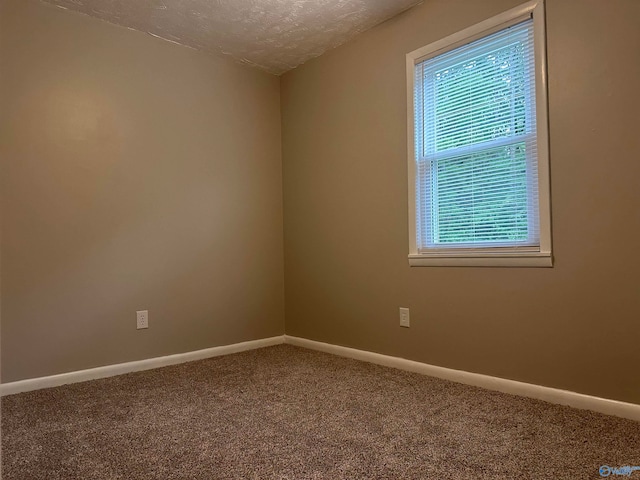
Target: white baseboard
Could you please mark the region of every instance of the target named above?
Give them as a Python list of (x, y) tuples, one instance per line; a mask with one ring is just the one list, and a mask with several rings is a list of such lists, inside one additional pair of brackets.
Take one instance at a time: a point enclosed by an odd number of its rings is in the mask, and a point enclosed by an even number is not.
[(189, 352), (142, 360), (94, 368), (55, 375), (7, 383), (0, 385), (0, 394), (3, 396), (35, 390), (108, 377), (188, 362), (276, 345), (284, 343), (284, 335), (274, 337), (215, 347)]
[(480, 374), (440, 367), (400, 358), (315, 341), (302, 338), (285, 335), (285, 343), (350, 358), (439, 378), (496, 391), (542, 400), (552, 403), (571, 406), (575, 408), (584, 409), (633, 420), (640, 421), (640, 405), (596, 397), (579, 393)]
[(43, 377), (7, 383), (0, 385), (0, 396), (8, 395), (135, 372), (251, 350), (285, 343), (341, 356), (466, 384), (502, 392), (546, 401), (552, 403), (590, 410), (633, 420), (640, 421), (640, 405), (596, 397), (569, 391), (474, 373), (435, 366), (410, 360), (291, 336), (284, 335), (274, 337), (209, 348), (201, 350), (142, 360)]

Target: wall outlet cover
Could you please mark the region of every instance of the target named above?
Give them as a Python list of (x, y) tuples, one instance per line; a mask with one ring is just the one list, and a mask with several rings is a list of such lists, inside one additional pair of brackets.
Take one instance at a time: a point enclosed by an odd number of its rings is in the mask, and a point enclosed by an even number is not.
[(410, 317), (409, 308), (404, 308), (402, 307), (399, 309), (400, 313), (400, 326), (402, 327), (409, 328), (410, 326)]
[(148, 310), (144, 310), (142, 311), (138, 311), (136, 312), (137, 320), (137, 329), (144, 329), (148, 328), (148, 319), (149, 317)]

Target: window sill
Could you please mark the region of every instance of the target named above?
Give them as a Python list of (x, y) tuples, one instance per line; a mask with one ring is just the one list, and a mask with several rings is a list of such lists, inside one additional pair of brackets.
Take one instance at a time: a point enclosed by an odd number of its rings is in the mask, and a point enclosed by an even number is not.
[(488, 254), (476, 253), (478, 254), (442, 255), (412, 254), (408, 256), (410, 266), (443, 267), (553, 267), (552, 255), (548, 253), (492, 254)]

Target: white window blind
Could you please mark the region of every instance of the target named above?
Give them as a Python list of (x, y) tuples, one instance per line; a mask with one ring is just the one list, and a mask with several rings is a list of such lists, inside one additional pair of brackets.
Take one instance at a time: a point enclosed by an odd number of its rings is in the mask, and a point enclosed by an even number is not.
[(528, 19), (485, 37), (416, 64), (414, 81), (416, 216), (416, 253), (434, 253), (465, 249), (481, 249), (539, 251), (540, 233), (538, 190), (538, 154), (536, 132), (536, 93), (533, 20)]

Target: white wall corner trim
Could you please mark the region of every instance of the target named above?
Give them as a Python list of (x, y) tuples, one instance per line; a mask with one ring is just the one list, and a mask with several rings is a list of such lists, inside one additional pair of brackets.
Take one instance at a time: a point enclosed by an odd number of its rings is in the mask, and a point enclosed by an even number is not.
[(505, 393), (527, 397), (576, 408), (589, 410), (609, 415), (640, 421), (640, 405), (592, 396), (564, 390), (463, 371), (436, 366), (405, 359), (316, 341), (302, 338), (285, 335), (285, 343), (292, 345), (389, 367), (412, 372)]
[(195, 351), (112, 365), (65, 373), (44, 377), (23, 380), (2, 384), (0, 392), (2, 396), (86, 381), (152, 369), (225, 355), (282, 344), (286, 341), (284, 336), (273, 337), (214, 347)]

